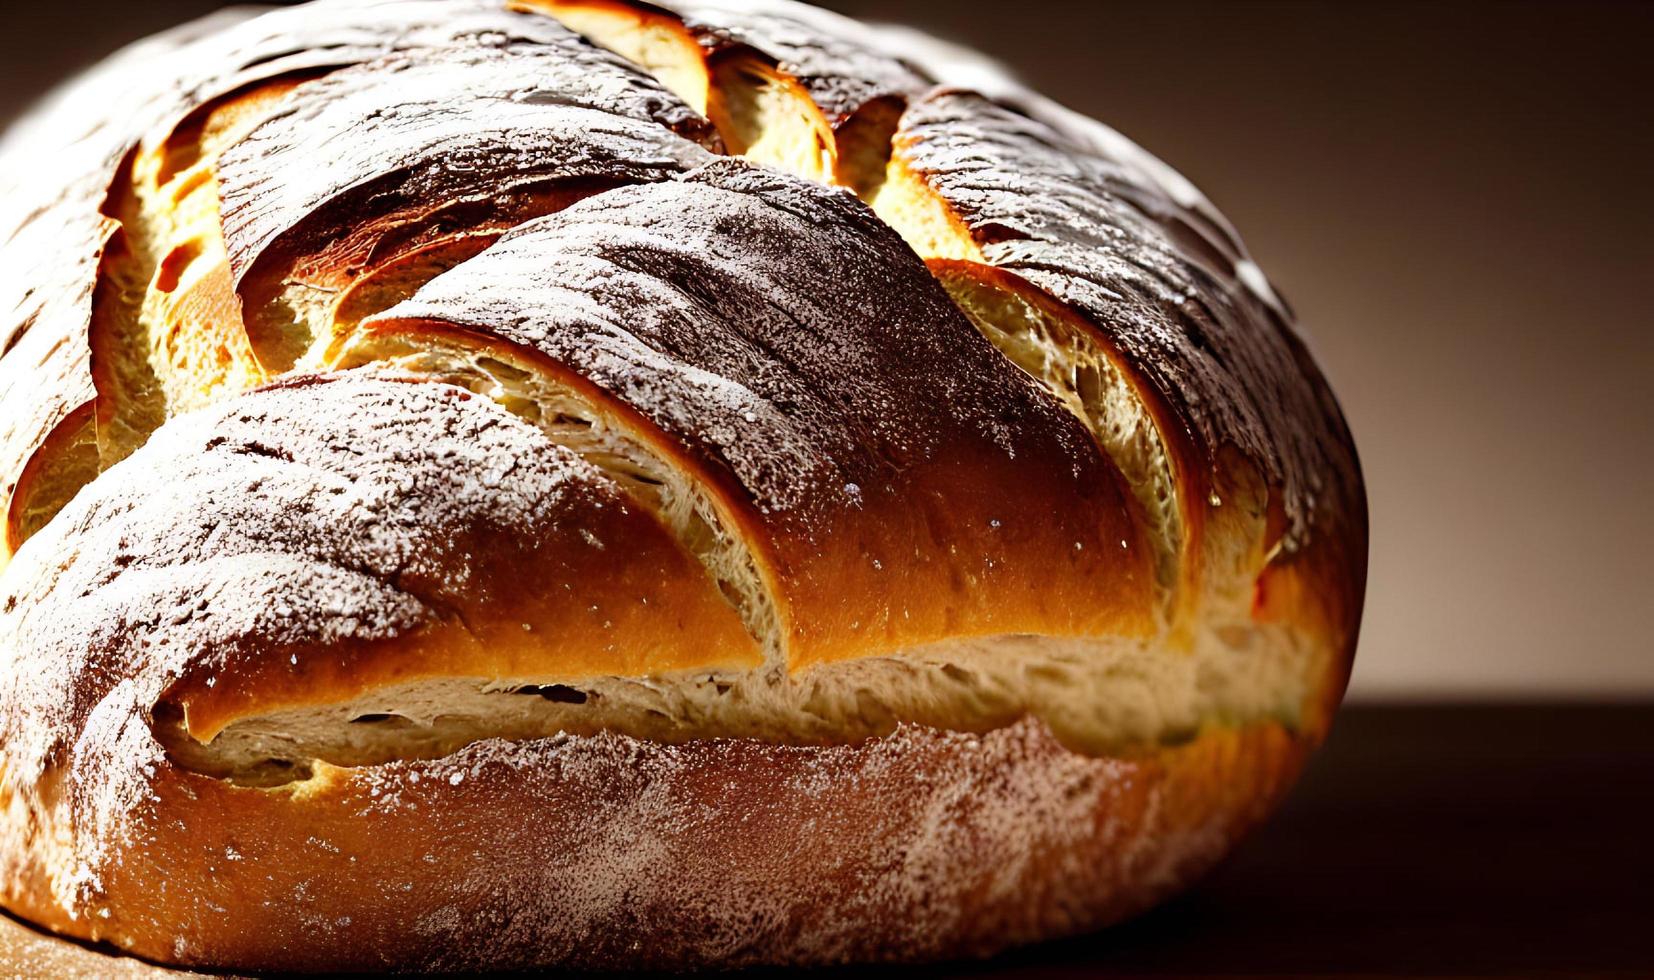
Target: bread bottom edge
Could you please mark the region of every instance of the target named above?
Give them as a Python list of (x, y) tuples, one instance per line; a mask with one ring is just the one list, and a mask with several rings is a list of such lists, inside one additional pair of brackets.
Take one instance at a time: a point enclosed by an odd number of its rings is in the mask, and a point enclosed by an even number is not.
[(1041, 722), (1027, 719), (978, 736), (911, 725), (852, 746), (798, 747), (735, 739), (668, 745), (611, 734), (476, 743), (449, 757), (352, 769), (323, 766), (311, 781), (280, 789), (242, 787), (173, 767), (160, 756), (126, 810), (98, 812), (72, 787), (30, 844), (13, 808), (0, 838), (8, 910), (69, 937), (105, 942), (154, 962), (237, 970), (474, 970), (557, 966), (596, 969), (724, 967), (940, 960), (986, 956), (1017, 945), (1098, 929), (1154, 905), (1211, 867), (1281, 801), (1320, 736), (1268, 722), (1207, 730), (1191, 742), (1133, 759), (1092, 758), (1065, 749)]

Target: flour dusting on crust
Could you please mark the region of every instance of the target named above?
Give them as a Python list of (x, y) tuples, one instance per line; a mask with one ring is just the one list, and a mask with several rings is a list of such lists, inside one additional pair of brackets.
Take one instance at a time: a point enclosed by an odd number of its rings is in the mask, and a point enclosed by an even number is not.
[(985, 453), (1036, 458), (1053, 451), (1082, 468), (1097, 465), (1090, 441), (981, 339), (902, 242), (849, 194), (729, 161), (718, 161), (678, 181), (604, 192), (554, 215), (521, 226), (483, 254), (425, 286), (414, 298), (378, 316), (378, 322), (428, 319), (485, 329), (570, 365), (731, 471), (759, 509), (808, 528), (822, 510), (852, 507), (946, 445), (955, 449), (977, 440)]
[[(491, 0), (326, 0), (269, 12), (252, 7), (229, 9), (131, 46), (65, 87), (9, 129), (0, 143), (0, 244), (11, 266), (0, 282), (0, 505), (10, 498), (20, 471), (47, 434), (95, 397), (87, 333), (102, 246), (115, 227), (101, 212), (122, 160), (140, 142), (156, 146), (186, 115), (235, 91), (291, 74), (345, 66), (405, 51), (539, 43), (568, 51), (584, 44), (550, 18), (508, 12)], [(588, 47), (576, 58), (596, 71), (603, 54)], [(627, 71), (610, 58), (608, 71)]]
[(881, 49), (876, 34), (861, 24), (825, 10), (794, 3), (757, 0), (742, 2), (692, 0), (659, 5), (682, 16), (687, 27), (701, 36), (703, 45), (746, 44), (776, 59), (783, 71), (797, 79), (835, 125), (874, 99), (895, 97), (903, 99), (919, 96), (933, 84), (922, 70)]
[(1013, 271), (1084, 312), (1173, 405), (1214, 464), (1225, 445), (1242, 450), (1281, 491), (1289, 527), (1288, 548), (1300, 546), (1318, 517), (1345, 508), (1352, 495), (1345, 475), (1351, 471), (1341, 415), (1298, 338), (1228, 269), (1174, 239), (1148, 214), (1118, 194), (1130, 174), (1054, 128), (974, 93), (943, 90), (908, 108), (896, 136), (897, 155), (965, 218), (987, 262)]
[(280, 111), (224, 154), (220, 165), (226, 238), (238, 279), (275, 240), (325, 208), (345, 208), (342, 228), (327, 227), (327, 239), (347, 237), (350, 227), (391, 203), (429, 207), (432, 201), (494, 196), (520, 182), (586, 178), (618, 183), (655, 179), (706, 161), (706, 154), (681, 136), (717, 147), (709, 125), (647, 76), (569, 32), (554, 44), (479, 44), (402, 52), (331, 74), (298, 88)]
[[(120, 209), (129, 175), (219, 116), (246, 123), (166, 193), (205, 193), (206, 242), (223, 233), (236, 280), (205, 319), (240, 327), (264, 388), (204, 392), (120, 462), (105, 449), (0, 573), (0, 902), (44, 926), (155, 958), (238, 970), (812, 965), (973, 955), (1107, 924), (1158, 900), (1209, 866), (1276, 804), (1322, 733), (1353, 650), (1365, 522), (1353, 452), (1332, 397), (1234, 232), (1189, 184), (1117, 135), (980, 73), (981, 95), (850, 21), (777, 0), (667, 2), (707, 57), (710, 106), (746, 104), (739, 131), (754, 159), (819, 164), (820, 185), (721, 155), (735, 146), (651, 76), (646, 42), (635, 65), (505, 0), (321, 0), (288, 10), (226, 13), (134, 48), (74, 84), (0, 143), (0, 247), (15, 274), (0, 282), (0, 498), (104, 413), (119, 389), (94, 377), (88, 326), (110, 235), (151, 233), (186, 201)], [(1143, 504), (1083, 423), (975, 329), (913, 249), (868, 206), (907, 166), (968, 226), (969, 256), (1016, 274), (1093, 321), (1199, 461), (1219, 470), (1235, 449), (1274, 486), (1299, 563), (1250, 552), (1263, 527), (1210, 520), (1204, 560), (1240, 553), (1238, 575), (1196, 569), (1234, 602), (1173, 629), (1159, 616)], [(185, 241), (120, 288), (179, 293)], [(765, 615), (749, 618), (717, 557), (737, 561)], [(1178, 471), (1178, 498), (1207, 499), (1202, 475)]]
[[(186, 860), (216, 860), (221, 877), (199, 903), (265, 874), (292, 914), (279, 917), (264, 948), (303, 934), (306, 948), (326, 950), (333, 964), (361, 968), (411, 961), (441, 972), (548, 965), (588, 968), (830, 963), (982, 955), (1038, 937), (1080, 932), (1131, 913), (1210, 865), (1266, 809), (1295, 772), (1295, 763), (1261, 764), (1246, 740), (1135, 761), (1085, 758), (1061, 748), (1039, 724), (1025, 721), (979, 736), (906, 725), (887, 737), (836, 747), (785, 747), (738, 739), (667, 745), (617, 735), (477, 743), (445, 759), (321, 772), (303, 798), (327, 815), (300, 828), (284, 814), (299, 804), (279, 795), (257, 805), (273, 818), (273, 836), (227, 862), (213, 833)], [(408, 931), (394, 950), (375, 942), (327, 880), (367, 861), (377, 868), (353, 898), (407, 915)], [(1225, 767), (1257, 802), (1236, 808), (1198, 790), (1212, 767)], [(179, 939), (192, 960), (209, 950), (190, 928)], [(545, 816), (524, 821), (527, 807)]]
[[(284, 383), (216, 409), (177, 418), (98, 485), (103, 492), (79, 498), (19, 553), (7, 575), (0, 610), (0, 733), (9, 784), (21, 794), (56, 770), (68, 772), (66, 805), (98, 829), (116, 824), (145, 798), (135, 787), (160, 759), (148, 717), (169, 686), (187, 672), (236, 683), (236, 661), (281, 662), (302, 671), (311, 652), (407, 634), (444, 619), (458, 598), (490, 586), (468, 578), (469, 563), (448, 560), (449, 551), (485, 526), (538, 540), (581, 506), (624, 507), (618, 491), (595, 469), (486, 400), (443, 385), (348, 378)], [(76, 840), (107, 847), (111, 837), (94, 830)], [(50, 809), (59, 801), (37, 798), (34, 805)]]

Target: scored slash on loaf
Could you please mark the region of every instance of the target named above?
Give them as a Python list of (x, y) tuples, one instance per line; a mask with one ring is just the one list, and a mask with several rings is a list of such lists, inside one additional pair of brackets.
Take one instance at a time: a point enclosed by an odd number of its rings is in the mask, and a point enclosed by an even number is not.
[(1231, 228), (1183, 179), (1114, 133), (928, 44), (783, 1), (648, 4), (631, 0), (322, 0), (274, 12), (231, 11), (135, 46), (64, 88), (0, 143), (0, 248), (15, 274), (0, 282), (0, 482), (5, 510), (0, 617), (0, 904), (39, 926), (165, 962), (239, 970), (738, 966), (972, 956), (1115, 922), (1187, 884), (1271, 810), (1326, 732), (1352, 659), (1365, 576), (1366, 509), (1353, 446), (1329, 389)]

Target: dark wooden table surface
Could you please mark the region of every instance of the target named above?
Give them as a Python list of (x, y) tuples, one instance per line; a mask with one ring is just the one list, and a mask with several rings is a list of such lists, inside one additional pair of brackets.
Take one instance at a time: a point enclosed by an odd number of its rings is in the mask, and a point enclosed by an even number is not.
[(978, 966), (950, 968), (947, 973), (991, 977), (1054, 977), (1098, 974), (1189, 975), (1253, 974), (1612, 975), (1654, 977), (1654, 706), (1443, 706), (1351, 707), (1341, 714), (1332, 737), (1282, 812), (1205, 882), (1180, 899), (1105, 934), (1042, 946)]
[[(1454, 706), (1353, 708), (1342, 713), (1332, 738), (1284, 810), (1220, 869), (1184, 897), (1103, 934), (1036, 947), (990, 961), (920, 969), (823, 971), (823, 976), (1067, 977), (1101, 975), (1537, 975), (1654, 977), (1654, 706)], [(25, 962), (0, 963), (0, 973), (111, 975), (134, 964), (65, 949), (81, 958), (41, 973)], [(44, 967), (43, 945), (63, 946), (44, 938), (15, 954)]]

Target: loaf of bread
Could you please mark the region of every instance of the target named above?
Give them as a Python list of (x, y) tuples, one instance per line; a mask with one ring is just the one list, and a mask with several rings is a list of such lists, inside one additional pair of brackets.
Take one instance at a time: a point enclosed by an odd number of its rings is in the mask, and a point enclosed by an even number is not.
[(1349, 672), (1364, 587), (1367, 517), (1357, 461), (1338, 408), (1279, 300), (1226, 223), (1185, 180), (1113, 132), (1021, 89), (971, 55), (778, 0), (646, 4), (635, 0), (325, 0), (264, 14), (238, 9), (135, 46), (73, 83), (15, 127), (0, 148), (0, 463), (6, 564), (0, 582), (0, 905), (39, 927), (171, 963), (240, 970), (727, 966), (953, 958), (1096, 928), (1148, 907), (1207, 869), (1276, 805), (1326, 731)]

